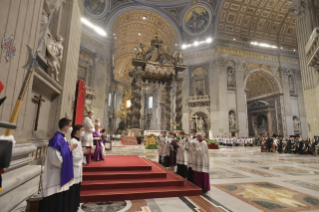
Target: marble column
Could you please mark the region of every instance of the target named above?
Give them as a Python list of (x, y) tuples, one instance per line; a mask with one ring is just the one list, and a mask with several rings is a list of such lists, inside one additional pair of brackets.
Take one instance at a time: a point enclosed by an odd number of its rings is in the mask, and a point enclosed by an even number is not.
[(166, 130), (170, 130), (171, 124), (171, 95), (171, 90), (172, 88), (170, 84), (166, 84), (165, 88), (166, 92), (166, 96), (165, 113), (165, 123), (166, 121), (165, 126)]
[(131, 123), (131, 127), (137, 129), (141, 128), (140, 127), (141, 109), (141, 99), (142, 101), (141, 91), (142, 85), (141, 87), (142, 79), (142, 73), (143, 75), (142, 67), (137, 67), (137, 69), (134, 74), (132, 85), (132, 100), (131, 98), (132, 106)]
[(318, 103), (319, 91), (319, 80), (318, 73), (315, 68), (309, 67), (307, 65), (307, 60), (305, 51), (305, 47), (314, 28), (318, 25), (315, 19), (315, 15), (313, 9), (314, 6), (311, 0), (294, 0), (292, 4), (288, 7), (289, 11), (294, 13), (295, 17), (295, 22), (299, 53), (300, 69), (301, 67), (302, 84), (304, 92), (305, 107), (306, 111), (308, 132), (308, 136), (312, 137), (319, 134), (319, 117)]
[(175, 105), (176, 103), (175, 112), (176, 113), (175, 122), (179, 125), (175, 128), (178, 130), (182, 130), (183, 129), (182, 122), (182, 111), (183, 107), (182, 102), (182, 85), (183, 79), (182, 77), (178, 77), (176, 84), (176, 98)]

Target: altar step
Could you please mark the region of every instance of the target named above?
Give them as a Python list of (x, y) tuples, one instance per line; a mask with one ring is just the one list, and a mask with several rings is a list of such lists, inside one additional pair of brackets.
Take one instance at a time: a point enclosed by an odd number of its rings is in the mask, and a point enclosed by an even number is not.
[[(94, 162), (86, 167), (84, 167), (83, 180), (81, 187), (81, 202), (90, 202), (111, 201), (128, 200), (154, 198), (170, 197), (191, 196), (202, 195), (202, 190), (201, 189), (157, 163), (153, 161), (137, 156), (106, 156), (104, 162)], [(110, 162), (113, 160), (117, 160), (117, 167), (114, 167), (114, 163)], [(151, 167), (151, 169), (145, 171), (146, 167)], [(108, 164), (112, 164), (112, 168), (109, 168)], [(137, 167), (136, 169), (130, 168), (133, 166)], [(106, 170), (117, 170), (115, 171), (104, 171)]]

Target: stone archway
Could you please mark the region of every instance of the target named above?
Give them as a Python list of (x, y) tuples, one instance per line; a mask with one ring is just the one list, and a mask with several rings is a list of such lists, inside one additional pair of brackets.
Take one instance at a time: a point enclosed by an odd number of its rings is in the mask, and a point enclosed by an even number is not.
[(247, 64), (246, 62), (244, 72), (244, 84), (246, 93), (247, 107), (248, 127), (248, 131), (250, 136), (272, 135), (274, 134), (279, 135), (285, 135), (284, 121), (285, 123), (283, 107), (282, 89), (280, 76), (278, 68), (276, 67), (267, 66), (254, 64)]

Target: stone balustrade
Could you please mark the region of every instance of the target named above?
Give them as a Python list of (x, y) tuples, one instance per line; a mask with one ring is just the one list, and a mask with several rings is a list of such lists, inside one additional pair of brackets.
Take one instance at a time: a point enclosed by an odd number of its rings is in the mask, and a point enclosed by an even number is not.
[(208, 106), (210, 105), (210, 97), (207, 95), (199, 95), (197, 96), (193, 96), (188, 98), (188, 105), (191, 107)]

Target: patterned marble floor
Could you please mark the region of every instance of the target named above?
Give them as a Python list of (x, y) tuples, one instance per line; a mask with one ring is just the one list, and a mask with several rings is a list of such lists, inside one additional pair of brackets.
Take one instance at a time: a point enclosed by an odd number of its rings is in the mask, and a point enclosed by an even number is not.
[[(319, 211), (319, 157), (303, 155), (265, 153), (260, 153), (260, 147), (222, 147), (218, 150), (210, 150), (210, 175), (211, 191), (202, 196), (194, 196), (178, 198), (168, 198), (110, 202), (92, 203), (86, 203), (81, 205), (81, 212), (100, 212), (104, 211), (115, 212), (193, 212), (199, 211), (202, 212), (226, 212), (224, 211), (243, 212), (273, 211), (277, 212), (302, 211)], [(158, 156), (157, 150), (145, 150), (142, 145), (136, 146), (124, 146), (119, 142), (113, 142), (113, 150), (106, 153), (110, 155), (137, 155), (156, 161)]]

